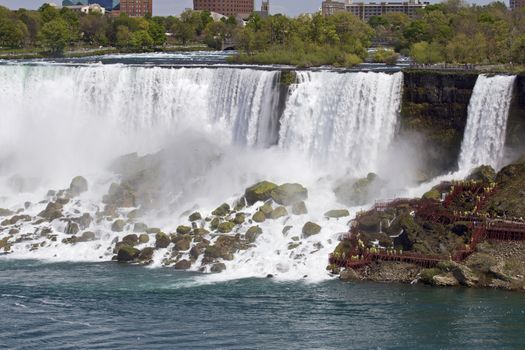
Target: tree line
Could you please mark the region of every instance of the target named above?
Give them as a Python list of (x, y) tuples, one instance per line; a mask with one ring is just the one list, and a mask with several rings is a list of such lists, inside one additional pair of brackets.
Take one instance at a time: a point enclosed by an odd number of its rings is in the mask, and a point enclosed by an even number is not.
[[(349, 13), (338, 13), (331, 16), (323, 16), (319, 13), (292, 18), (282, 15), (275, 15), (262, 18), (254, 14), (243, 24), (232, 17), (214, 21), (209, 12), (186, 11), (179, 16), (131, 18), (123, 14), (117, 17), (105, 16), (96, 13), (82, 14), (66, 8), (57, 9), (46, 4), (36, 11), (22, 9), (15, 11), (0, 6), (0, 47), (12, 49), (21, 48), (39, 48), (48, 50), (51, 54), (59, 54), (70, 45), (101, 46), (112, 46), (122, 50), (149, 50), (163, 46), (167, 43), (180, 45), (205, 44), (213, 49), (221, 49), (224, 42), (233, 41), (240, 53), (232, 59), (238, 62), (269, 64), (275, 63), (308, 66), (331, 65), (349, 67), (359, 63), (368, 58), (376, 62), (395, 63), (399, 55), (411, 56), (417, 63), (474, 63), (478, 64), (510, 63), (525, 64), (525, 9), (510, 11), (502, 2), (495, 2), (485, 6), (467, 5), (460, 0), (447, 0), (442, 3), (424, 7), (413, 19), (402, 13), (391, 13), (370, 18), (366, 23)], [(372, 45), (381, 47), (369, 58), (368, 48)]]

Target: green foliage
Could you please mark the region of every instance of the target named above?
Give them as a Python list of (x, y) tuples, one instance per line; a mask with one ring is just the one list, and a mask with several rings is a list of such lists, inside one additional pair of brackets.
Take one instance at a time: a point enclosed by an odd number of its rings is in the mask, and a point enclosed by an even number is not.
[(374, 54), (373, 60), (377, 63), (384, 63), (390, 65), (395, 65), (399, 57), (399, 53), (398, 55), (394, 50), (390, 49), (379, 48)]
[(443, 61), (442, 47), (436, 43), (429, 43), (424, 41), (413, 44), (410, 50), (410, 55), (417, 63), (428, 64), (438, 63)]
[(21, 21), (17, 19), (13, 18), (4, 17), (0, 17), (0, 47), (15, 48), (19, 48), (23, 47), (24, 43), (29, 39), (29, 32), (26, 25)]
[(66, 21), (62, 19), (58, 18), (45, 23), (40, 34), (41, 34), (41, 40), (44, 44), (45, 47), (49, 48), (51, 52), (55, 55), (62, 54), (64, 49), (69, 43), (71, 39), (71, 34)]

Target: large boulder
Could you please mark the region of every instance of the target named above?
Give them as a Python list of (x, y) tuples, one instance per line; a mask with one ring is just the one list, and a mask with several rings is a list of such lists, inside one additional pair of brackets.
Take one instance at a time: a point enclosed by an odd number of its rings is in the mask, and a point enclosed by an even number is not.
[(187, 235), (178, 235), (171, 241), (173, 241), (175, 245), (175, 249), (179, 251), (186, 251), (190, 249), (191, 243), (191, 236)]
[(140, 254), (140, 250), (137, 249), (126, 245), (122, 245), (118, 251), (117, 256), (117, 261), (122, 262), (129, 262), (134, 261), (138, 258)]
[(304, 201), (300, 201), (298, 202), (293, 204), (292, 207), (292, 213), (295, 215), (303, 215), (308, 213), (308, 211), (306, 205)]
[(162, 232), (158, 232), (155, 237), (156, 239), (155, 244), (155, 246), (157, 249), (162, 248), (167, 248), (171, 242), (171, 241), (170, 237), (166, 234)]
[(482, 165), (474, 169), (471, 173), (467, 178), (467, 180), (480, 181), (484, 182), (485, 183), (490, 183), (495, 181), (496, 177), (496, 171), (490, 166), (486, 165)]
[(350, 215), (349, 211), (346, 209), (338, 209), (334, 210), (331, 210), (325, 213), (324, 216), (328, 218), (339, 218), (346, 217)]
[(111, 230), (114, 232), (123, 232), (125, 227), (126, 223), (124, 220), (120, 219), (114, 221), (111, 227)]
[(271, 192), (278, 187), (276, 184), (266, 181), (262, 181), (250, 187), (245, 190), (245, 198), (248, 205), (252, 205), (258, 201), (265, 201), (271, 198)]
[(308, 192), (306, 188), (299, 184), (295, 183), (287, 183), (277, 187), (271, 191), (271, 197), (276, 203), (287, 206), (307, 199), (308, 197)]
[(196, 212), (192, 213), (189, 217), (189, 221), (193, 222), (196, 221), (200, 220), (202, 219), (202, 215), (198, 212)]
[(55, 202), (49, 202), (44, 210), (37, 215), (49, 221), (52, 221), (59, 218), (63, 216), (62, 209), (63, 211), (63, 205), (59, 203)]
[(252, 216), (252, 220), (258, 223), (264, 222), (266, 218), (265, 214), (261, 211), (258, 211)]
[(138, 244), (139, 240), (137, 235), (135, 234), (130, 234), (123, 237), (122, 240), (123, 243), (129, 246), (134, 246)]
[(442, 274), (436, 275), (432, 277), (433, 285), (438, 286), (456, 286), (459, 284), (456, 278), (450, 273), (444, 273)]
[(181, 225), (177, 227), (176, 232), (179, 234), (189, 234), (192, 230), (192, 228), (188, 226)]
[(70, 191), (71, 196), (75, 197), (88, 190), (88, 184), (87, 180), (83, 177), (82, 176), (78, 176), (74, 178), (73, 178), (69, 188), (69, 193)]
[(226, 203), (223, 203), (217, 208), (213, 211), (212, 210), (212, 215), (223, 217), (229, 214), (230, 210), (230, 206)]
[(235, 226), (235, 223), (230, 221), (227, 221), (220, 223), (217, 228), (219, 232), (224, 233), (228, 233), (232, 231)]
[(146, 224), (142, 223), (139, 222), (134, 224), (133, 232), (138, 232), (136, 233), (145, 232), (148, 228), (148, 226)]
[(186, 270), (190, 268), (191, 268), (191, 261), (185, 260), (187, 259), (182, 259), (175, 264), (174, 268), (177, 270)]
[(349, 206), (362, 205), (368, 203), (375, 195), (379, 193), (379, 190), (382, 186), (382, 182), (375, 173), (369, 173), (366, 178), (358, 179), (345, 179), (334, 188), (334, 192), (339, 202)]
[(319, 234), (321, 230), (321, 226), (318, 225), (318, 224), (311, 222), (306, 222), (302, 229), (303, 237), (307, 238), (313, 235)]
[(359, 276), (354, 269), (345, 269), (340, 272), (339, 279), (343, 281), (355, 281), (360, 280)]
[(245, 234), (245, 238), (248, 242), (252, 243), (255, 242), (259, 235), (260, 236), (262, 233), (262, 229), (258, 226), (252, 226), (247, 230)]
[(145, 247), (140, 253), (138, 257), (138, 260), (143, 264), (148, 264), (152, 262), (154, 253), (154, 249), (150, 247)]
[(270, 215), (270, 218), (275, 220), (276, 219), (289, 215), (285, 207), (283, 206), (279, 206), (272, 211)]
[(2, 217), (9, 216), (14, 214), (14, 212), (8, 209), (0, 208), (0, 217)]
[(225, 264), (223, 263), (216, 263), (211, 267), (210, 272), (215, 273), (219, 273), (225, 270), (226, 268)]

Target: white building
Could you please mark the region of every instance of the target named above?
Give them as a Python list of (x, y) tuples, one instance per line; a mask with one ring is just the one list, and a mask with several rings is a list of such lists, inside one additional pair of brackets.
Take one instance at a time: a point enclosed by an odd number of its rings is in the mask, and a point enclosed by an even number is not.
[(98, 4), (91, 4), (89, 5), (84, 5), (64, 6), (64, 7), (69, 9), (73, 11), (79, 12), (87, 14), (92, 13), (99, 13), (103, 15), (105, 14), (105, 8), (101, 6)]

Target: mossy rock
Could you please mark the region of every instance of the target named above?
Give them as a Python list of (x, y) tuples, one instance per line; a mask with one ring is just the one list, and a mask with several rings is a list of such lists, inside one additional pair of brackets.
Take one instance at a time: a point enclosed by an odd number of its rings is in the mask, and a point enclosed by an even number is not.
[(283, 227), (282, 232), (282, 233), (285, 237), (288, 233), (292, 228), (292, 227), (293, 226), (287, 225)]
[(289, 243), (288, 244), (288, 248), (286, 249), (291, 250), (295, 249), (301, 245), (301, 242), (291, 242)]
[(121, 232), (123, 231), (126, 224), (126, 223), (124, 220), (120, 219), (114, 221), (111, 227), (111, 230), (114, 232)]
[(259, 208), (259, 212), (260, 211), (264, 214), (266, 218), (269, 218), (273, 210), (271, 203), (267, 202), (269, 203), (266, 203)]
[(321, 230), (321, 226), (318, 225), (318, 224), (311, 222), (306, 222), (302, 229), (303, 236), (306, 238), (309, 237), (313, 235), (319, 234)]
[(265, 214), (261, 211), (258, 211), (252, 216), (252, 220), (258, 223), (264, 222), (266, 219), (266, 218)]
[(128, 234), (122, 238), (122, 242), (127, 245), (132, 246), (134, 246), (139, 243), (138, 242), (139, 240), (137, 235), (135, 234)]
[(420, 279), (423, 283), (432, 285), (434, 282), (434, 276), (441, 274), (442, 271), (438, 268), (430, 268), (428, 269), (423, 269), (420, 274)]
[(430, 199), (438, 201), (441, 200), (441, 192), (437, 189), (435, 188), (425, 193), (422, 198), (425, 199)]
[(276, 203), (287, 206), (307, 199), (308, 197), (308, 192), (306, 188), (300, 184), (294, 183), (287, 183), (277, 187), (271, 191), (271, 197)]
[(272, 212), (271, 211), (270, 218), (275, 220), (288, 215), (288, 212), (284, 206), (278, 206), (280, 207), (276, 207)]
[(221, 221), (218, 217), (216, 217), (212, 219), (210, 223), (210, 229), (215, 230), (217, 229)]
[(177, 270), (187, 270), (191, 268), (191, 261), (185, 260), (187, 259), (182, 259), (175, 264), (174, 268)]
[(255, 242), (258, 237), (263, 233), (262, 229), (258, 226), (252, 226), (247, 230), (245, 234), (245, 238), (248, 242), (252, 243)]
[(139, 242), (139, 244), (143, 244), (148, 243), (150, 239), (148, 234), (140, 234), (138, 238)]
[(306, 205), (304, 201), (300, 201), (295, 203), (292, 205), (292, 213), (295, 215), (303, 215), (308, 213), (308, 211)]
[(242, 197), (235, 203), (234, 208), (235, 211), (239, 211), (245, 208), (246, 206), (246, 201), (244, 197)]
[(224, 233), (228, 233), (232, 231), (235, 226), (235, 223), (230, 221), (227, 221), (220, 223), (217, 228), (219, 232)]
[(192, 228), (188, 226), (181, 225), (177, 227), (176, 232), (179, 234), (189, 234), (192, 230)]
[(139, 261), (144, 264), (148, 264), (152, 261), (154, 253), (154, 249), (150, 247), (143, 248), (139, 255), (138, 258)]
[(471, 173), (467, 178), (467, 180), (480, 181), (484, 182), (485, 183), (491, 183), (495, 181), (496, 177), (496, 171), (490, 166), (486, 165), (482, 165), (474, 169)]
[(171, 242), (171, 241), (170, 237), (166, 234), (162, 232), (160, 232), (156, 234), (155, 239), (156, 239), (155, 246), (157, 249), (162, 248), (167, 248)]
[(225, 264), (223, 263), (217, 263), (213, 264), (210, 270), (210, 272), (215, 273), (219, 273), (225, 270), (226, 268)]
[(151, 234), (156, 234), (161, 232), (161, 229), (159, 228), (151, 227), (146, 229), (146, 233)]
[(122, 245), (118, 251), (117, 256), (117, 261), (122, 262), (129, 262), (134, 261), (138, 258), (140, 254), (140, 250), (137, 249), (133, 247), (125, 245)]
[(14, 212), (8, 209), (0, 208), (0, 217), (2, 217), (9, 216), (14, 214)]
[(350, 214), (348, 210), (346, 209), (338, 209), (334, 210), (331, 210), (325, 213), (324, 216), (330, 218), (337, 218), (348, 217)]
[(271, 198), (271, 193), (277, 186), (276, 184), (266, 181), (262, 181), (246, 189), (244, 197), (248, 205), (252, 205), (258, 201), (265, 201)]
[(189, 217), (189, 221), (192, 222), (197, 221), (202, 219), (202, 215), (199, 212), (196, 212), (192, 213)]
[(245, 221), (245, 214), (241, 213), (237, 213), (234, 218), (233, 221), (235, 224), (240, 225), (244, 223)]
[(193, 235), (198, 236), (204, 236), (210, 233), (209, 232), (209, 231), (203, 228), (197, 228), (192, 231), (192, 233)]
[(190, 249), (191, 245), (191, 237), (188, 235), (182, 235), (178, 237), (178, 239), (174, 242), (175, 244), (175, 249), (179, 251), (186, 251)]
[(230, 207), (227, 203), (223, 203), (217, 208), (213, 211), (212, 210), (212, 215), (223, 217), (229, 214), (230, 212)]

